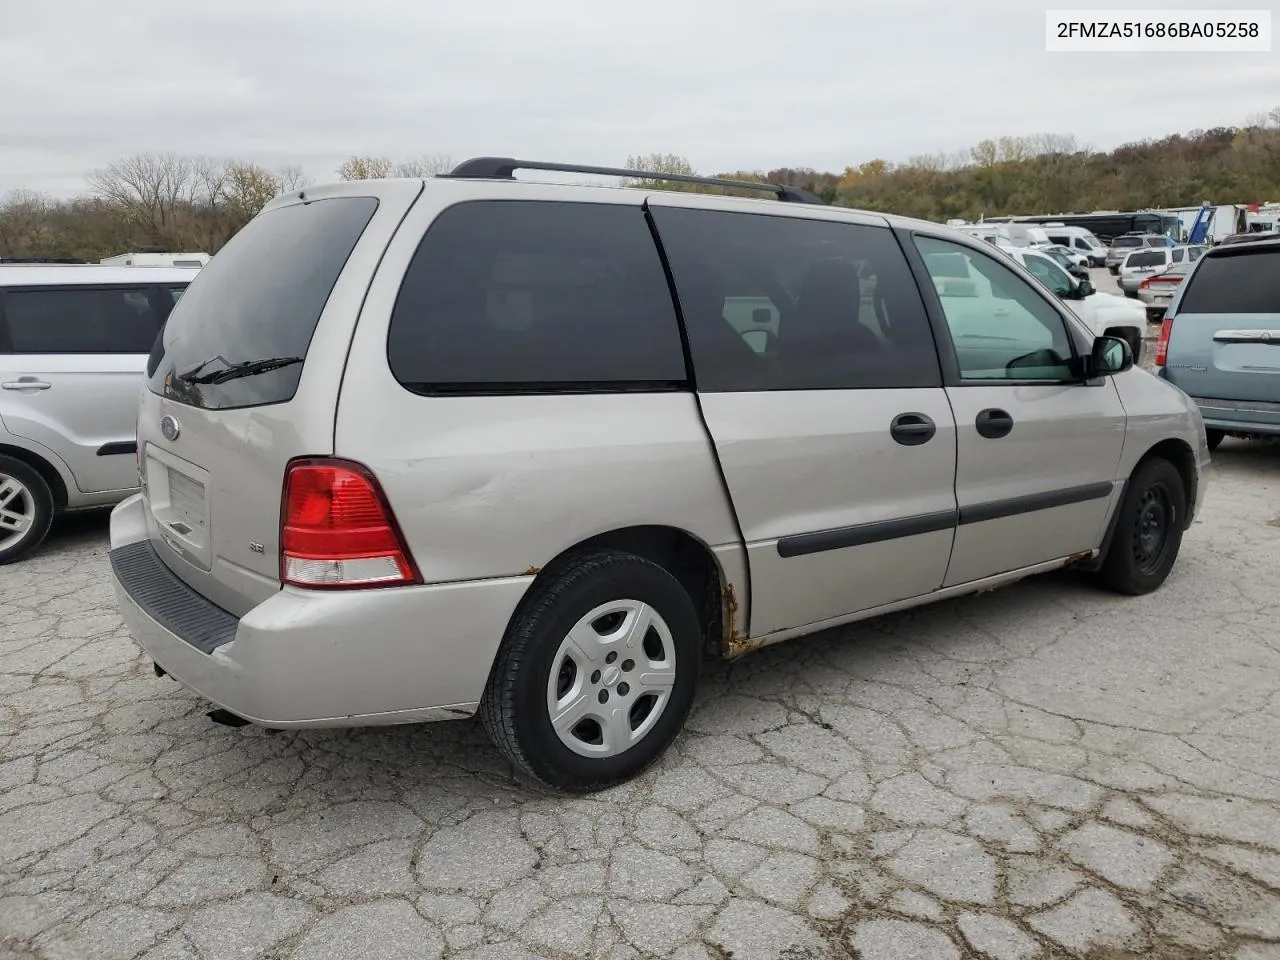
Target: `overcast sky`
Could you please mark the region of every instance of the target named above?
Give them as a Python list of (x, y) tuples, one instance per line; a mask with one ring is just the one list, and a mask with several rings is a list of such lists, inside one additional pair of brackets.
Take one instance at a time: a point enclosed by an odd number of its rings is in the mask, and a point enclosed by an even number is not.
[[(1243, 122), (1249, 115), (1280, 105), (1280, 52), (1244, 54), (1045, 53), (1045, 9), (1105, 7), (1107, 3), (1022, 0), (556, 0), (218, 0), (184, 3), (126, 0), (0, 0), (0, 192), (22, 186), (62, 195), (80, 191), (87, 171), (134, 152), (167, 151), (300, 165), (318, 181), (332, 180), (340, 159), (357, 152), (407, 159), (423, 154), (500, 155), (618, 165), (631, 153), (666, 152), (684, 154), (701, 173), (792, 165), (834, 170), (879, 157), (898, 162), (916, 154), (962, 150), (987, 137), (1045, 132), (1070, 134), (1098, 150), (1143, 138)], [(1129, 0), (1129, 8), (1206, 8), (1215, 1)], [(1273, 8), (1277, 0), (1217, 1), (1222, 6)]]

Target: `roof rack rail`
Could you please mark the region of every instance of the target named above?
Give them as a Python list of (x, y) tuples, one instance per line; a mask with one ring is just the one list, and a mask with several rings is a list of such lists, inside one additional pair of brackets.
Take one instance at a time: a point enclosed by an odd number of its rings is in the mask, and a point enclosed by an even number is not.
[(438, 175), (447, 178), (472, 179), (514, 179), (514, 172), (519, 169), (575, 173), (636, 179), (672, 181), (773, 193), (780, 201), (824, 205), (824, 200), (799, 187), (770, 183), (629, 169), (492, 157), (479, 157), (464, 161), (447, 174)]

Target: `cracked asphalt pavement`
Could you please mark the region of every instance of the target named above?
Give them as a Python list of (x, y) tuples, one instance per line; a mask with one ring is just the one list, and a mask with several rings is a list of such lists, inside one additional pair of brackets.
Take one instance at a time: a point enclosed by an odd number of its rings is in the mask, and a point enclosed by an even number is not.
[(209, 706), (153, 672), (121, 624), (107, 579), (105, 518), (67, 519), (33, 560), (0, 569), (0, 958), (180, 959), (185, 958), (671, 958), (929, 960), (1055, 957), (1280, 959), (1280, 445), (1227, 441), (1217, 452), (1207, 501), (1168, 584), (1153, 596), (1120, 599), (1064, 574), (819, 635), (709, 667), (687, 730), (665, 759), (632, 784), (583, 799), (540, 794), (517, 783), (474, 721), (376, 730), (281, 733), (219, 727), (204, 717)]

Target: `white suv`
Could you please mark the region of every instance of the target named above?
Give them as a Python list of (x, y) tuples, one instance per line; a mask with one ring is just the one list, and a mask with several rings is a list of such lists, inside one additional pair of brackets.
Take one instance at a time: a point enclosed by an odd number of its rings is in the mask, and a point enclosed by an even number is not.
[(40, 545), (56, 512), (112, 505), (138, 489), (134, 429), (146, 357), (171, 308), (198, 272), (194, 269), (37, 264), (0, 264), (0, 564), (13, 561)]
[(1026, 248), (1014, 248), (1003, 251), (1023, 266), (1085, 323), (1095, 336), (1116, 336), (1127, 340), (1136, 361), (1140, 359), (1144, 333), (1147, 322), (1145, 308), (1121, 297), (1097, 291), (1090, 279), (1073, 277), (1056, 261), (1044, 253)]
[(703, 655), (734, 657), (793, 636), (1071, 566), (1093, 567), (1109, 589), (1143, 594), (1166, 580), (1200, 499), (1208, 452), (1198, 408), (1183, 392), (1134, 367), (1126, 340), (1098, 336), (999, 250), (941, 225), (825, 206), (791, 187), (707, 180), (707, 186), (772, 192), (779, 200), (517, 181), (513, 171), (528, 167), (653, 179), (655, 175), (494, 159), (472, 160), (445, 177), (312, 187), (274, 201), (215, 256), (174, 311), (149, 361), (138, 421), (144, 488), (112, 513), (110, 564), (127, 625), (158, 667), (218, 705), (214, 720), (282, 728), (393, 724), (479, 715), (515, 768), (556, 787), (591, 790), (631, 776), (664, 752), (691, 709)]

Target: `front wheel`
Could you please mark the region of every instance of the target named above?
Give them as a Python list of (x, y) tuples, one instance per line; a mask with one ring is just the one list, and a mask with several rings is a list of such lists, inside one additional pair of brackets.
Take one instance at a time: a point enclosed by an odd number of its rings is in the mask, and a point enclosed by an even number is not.
[(16, 561), (36, 548), (45, 538), (50, 527), (54, 509), (52, 492), (43, 477), (25, 462), (0, 454), (0, 565)]
[(575, 556), (534, 586), (505, 635), (479, 710), (489, 737), (520, 771), (551, 787), (574, 791), (596, 790), (632, 778), (659, 757), (680, 731), (693, 702), (703, 644), (696, 608), (683, 586), (662, 567), (640, 557), (615, 550), (599, 550)]
[(1181, 475), (1169, 461), (1157, 457), (1142, 462), (1131, 476), (1120, 505), (1113, 537), (1098, 576), (1102, 585), (1116, 592), (1131, 595), (1147, 594), (1161, 587), (1178, 557), (1187, 507), (1186, 491)]

